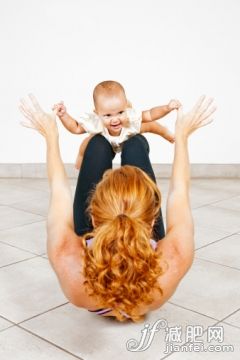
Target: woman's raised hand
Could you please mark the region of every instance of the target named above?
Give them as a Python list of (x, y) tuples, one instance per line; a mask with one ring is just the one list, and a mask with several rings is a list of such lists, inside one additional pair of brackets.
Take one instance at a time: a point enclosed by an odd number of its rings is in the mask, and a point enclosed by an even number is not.
[(28, 101), (22, 98), (20, 101), (19, 109), (26, 119), (26, 121), (22, 122), (21, 121), (21, 125), (36, 130), (46, 138), (53, 136), (58, 136), (58, 130), (56, 120), (56, 110), (51, 113), (46, 113), (43, 111), (34, 95), (30, 94)]
[(212, 115), (215, 111), (217, 107), (213, 105), (213, 99), (205, 96), (201, 96), (197, 102), (192, 109), (192, 110), (185, 114), (183, 112), (182, 106), (178, 109), (177, 114), (177, 118), (175, 126), (175, 137), (182, 136), (186, 138), (194, 131), (199, 128), (207, 125), (213, 121)]

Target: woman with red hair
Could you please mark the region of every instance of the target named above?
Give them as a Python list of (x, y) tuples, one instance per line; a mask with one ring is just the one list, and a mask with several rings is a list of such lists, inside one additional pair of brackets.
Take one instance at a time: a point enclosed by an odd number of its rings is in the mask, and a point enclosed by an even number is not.
[(138, 321), (144, 318), (144, 314), (159, 307), (169, 299), (175, 291), (179, 283), (192, 264), (194, 251), (194, 230), (189, 198), (189, 180), (188, 137), (195, 130), (211, 122), (211, 117), (216, 108), (212, 106), (212, 99), (201, 97), (191, 111), (186, 114), (182, 114), (182, 106), (178, 110), (175, 128), (175, 151), (167, 203), (167, 212), (166, 216), (167, 226), (165, 235), (161, 213), (161, 196), (155, 182), (155, 178), (149, 158), (149, 147), (146, 139), (140, 134), (132, 137), (123, 144), (121, 167), (112, 171), (113, 150), (103, 135), (96, 135), (90, 140), (86, 149), (76, 189), (73, 207), (70, 189), (60, 153), (55, 111), (49, 115), (43, 111), (35, 98), (30, 94), (31, 106), (23, 99), (20, 108), (27, 120), (23, 125), (33, 128), (43, 135), (46, 141), (48, 178), (51, 192), (47, 223), (47, 246), (49, 259), (58, 278), (63, 291), (71, 303), (103, 316), (114, 316), (121, 321), (128, 319)]

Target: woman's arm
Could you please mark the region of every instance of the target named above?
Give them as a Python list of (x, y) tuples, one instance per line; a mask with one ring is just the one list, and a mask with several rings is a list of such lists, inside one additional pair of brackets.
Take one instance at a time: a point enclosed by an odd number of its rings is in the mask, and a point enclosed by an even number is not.
[(21, 124), (22, 125), (36, 130), (43, 135), (46, 141), (47, 151), (47, 170), (50, 189), (50, 202), (47, 219), (47, 230), (48, 240), (47, 244), (49, 257), (52, 262), (55, 256), (63, 249), (70, 234), (74, 234), (73, 227), (73, 208), (70, 188), (63, 163), (60, 155), (58, 129), (56, 122), (56, 116), (55, 112), (48, 114), (43, 111), (34, 96), (30, 94), (31, 106), (24, 100), (21, 101), (20, 108), (21, 111), (27, 120), (27, 122)]
[(194, 248), (194, 230), (191, 210), (190, 206), (189, 193), (190, 176), (188, 150), (188, 137), (192, 132), (201, 127), (208, 124), (212, 121), (211, 117), (216, 108), (212, 106), (212, 99), (207, 100), (203, 95), (199, 100), (191, 111), (184, 115), (182, 112), (182, 107), (178, 109), (178, 114), (175, 129), (175, 150), (167, 204), (167, 234), (164, 240), (159, 242), (159, 247), (170, 246), (175, 249), (181, 259), (181, 261), (183, 268), (183, 272), (186, 272), (191, 265), (193, 260)]

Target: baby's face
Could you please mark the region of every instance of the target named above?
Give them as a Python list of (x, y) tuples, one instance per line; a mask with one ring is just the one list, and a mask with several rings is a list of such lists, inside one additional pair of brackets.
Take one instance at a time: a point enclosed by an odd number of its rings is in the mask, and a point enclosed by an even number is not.
[(104, 125), (108, 130), (110, 135), (115, 136), (120, 135), (122, 128), (127, 121), (126, 110), (128, 106), (127, 100), (124, 94), (116, 94), (118, 95), (111, 96), (99, 95), (96, 105), (96, 112), (102, 120)]

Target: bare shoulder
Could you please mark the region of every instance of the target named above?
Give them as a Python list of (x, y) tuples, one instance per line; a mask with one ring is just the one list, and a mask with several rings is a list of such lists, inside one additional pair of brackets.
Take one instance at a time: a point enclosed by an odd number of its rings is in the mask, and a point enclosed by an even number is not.
[(81, 307), (82, 303), (78, 300), (82, 298), (81, 296), (84, 291), (84, 285), (83, 266), (84, 252), (82, 242), (82, 237), (77, 236), (75, 232), (70, 230), (62, 234), (62, 243), (61, 247), (55, 250), (49, 257), (50, 262), (56, 274), (62, 290), (69, 301), (74, 304)]
[(189, 269), (191, 267), (192, 261), (185, 261), (181, 254), (175, 246), (172, 240), (172, 234), (167, 234), (163, 239), (158, 242), (157, 250), (156, 250), (159, 255), (159, 260), (162, 266), (163, 270), (163, 274), (159, 278), (159, 284), (163, 292), (162, 296), (158, 295), (154, 296), (154, 301), (151, 307), (153, 309), (160, 307), (162, 305), (173, 295), (182, 279)]

